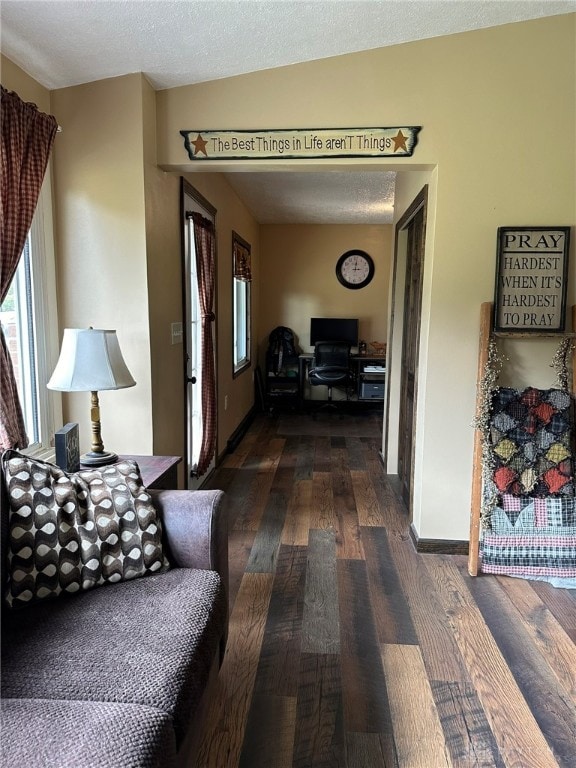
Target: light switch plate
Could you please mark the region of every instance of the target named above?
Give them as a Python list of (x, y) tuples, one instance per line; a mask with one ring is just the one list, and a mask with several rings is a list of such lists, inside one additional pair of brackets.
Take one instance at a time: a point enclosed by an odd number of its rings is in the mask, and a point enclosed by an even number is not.
[(171, 344), (173, 345), (182, 343), (183, 339), (183, 328), (181, 322), (171, 323)]

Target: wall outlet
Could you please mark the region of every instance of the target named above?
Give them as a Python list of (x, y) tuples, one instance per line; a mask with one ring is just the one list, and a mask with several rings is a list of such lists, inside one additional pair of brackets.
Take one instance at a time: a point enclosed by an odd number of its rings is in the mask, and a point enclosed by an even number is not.
[(228, 395), (225, 395), (224, 400), (224, 410), (226, 411), (228, 408)]
[(183, 340), (183, 327), (181, 322), (171, 323), (171, 345), (181, 344)]

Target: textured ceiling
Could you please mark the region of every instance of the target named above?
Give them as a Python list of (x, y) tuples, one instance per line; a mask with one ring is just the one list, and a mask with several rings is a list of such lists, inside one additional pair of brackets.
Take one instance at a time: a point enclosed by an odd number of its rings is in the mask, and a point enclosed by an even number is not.
[(384, 224), (392, 221), (394, 198), (395, 172), (371, 172), (367, 173), (326, 171), (322, 173), (271, 172), (226, 174), (228, 181), (260, 223)]
[[(0, 0), (0, 41), (2, 53), (50, 90), (135, 72), (143, 72), (156, 90), (195, 83), (416, 40), (575, 11), (575, 0), (100, 0)], [(228, 179), (260, 222), (384, 223), (392, 220), (394, 173), (268, 173), (228, 174)]]
[(154, 87), (160, 89), (216, 79), (311, 60), (486, 27), (573, 11), (575, 1), (531, 0), (1, 0), (1, 51), (46, 87), (52, 89), (134, 72), (144, 72)]

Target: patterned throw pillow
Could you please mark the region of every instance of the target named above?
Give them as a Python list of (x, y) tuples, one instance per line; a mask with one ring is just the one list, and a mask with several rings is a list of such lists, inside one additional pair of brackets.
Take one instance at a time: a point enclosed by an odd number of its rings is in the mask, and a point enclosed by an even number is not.
[(109, 466), (66, 473), (57, 466), (8, 450), (2, 457), (7, 494), (9, 499), (8, 574), (6, 600), (11, 607), (27, 605), (32, 601), (85, 590), (101, 585), (131, 579), (165, 569), (169, 566), (163, 553), (161, 523), (150, 497), (144, 488), (137, 463), (127, 460)]

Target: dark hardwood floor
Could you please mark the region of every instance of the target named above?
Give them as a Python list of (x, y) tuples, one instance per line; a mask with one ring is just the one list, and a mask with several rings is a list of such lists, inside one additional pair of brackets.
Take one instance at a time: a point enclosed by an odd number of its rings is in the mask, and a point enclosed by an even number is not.
[(576, 767), (576, 592), (554, 588), (545, 583), (490, 576), (468, 577), (465, 556), (417, 554), (410, 539), (405, 513), (385, 475), (380, 459), (380, 415), (371, 413), (344, 416), (328, 412), (314, 419), (307, 415), (260, 415), (233, 454), (228, 455), (209, 485), (227, 491), (230, 517), (230, 637), (219, 680), (219, 697), (211, 708), (195, 768), (430, 768), (476, 766), (518, 768)]

